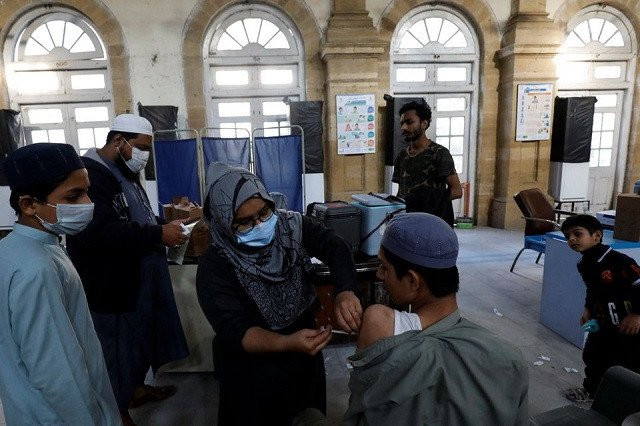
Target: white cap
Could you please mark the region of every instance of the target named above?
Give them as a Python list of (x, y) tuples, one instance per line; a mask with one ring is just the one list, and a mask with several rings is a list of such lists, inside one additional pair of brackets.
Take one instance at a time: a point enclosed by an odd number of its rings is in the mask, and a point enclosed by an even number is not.
[(145, 118), (132, 114), (123, 114), (116, 116), (110, 129), (112, 131), (119, 131), (131, 133), (142, 134), (153, 136), (153, 131), (151, 123)]

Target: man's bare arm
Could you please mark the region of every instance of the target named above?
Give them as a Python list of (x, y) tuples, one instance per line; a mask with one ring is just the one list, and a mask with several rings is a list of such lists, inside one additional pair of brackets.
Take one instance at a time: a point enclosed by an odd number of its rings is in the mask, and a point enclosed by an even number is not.
[(446, 178), (447, 184), (449, 186), (451, 195), (450, 196), (452, 200), (461, 198), (462, 196), (462, 190), (461, 186), (460, 181), (457, 174), (452, 174), (454, 175), (451, 175)]

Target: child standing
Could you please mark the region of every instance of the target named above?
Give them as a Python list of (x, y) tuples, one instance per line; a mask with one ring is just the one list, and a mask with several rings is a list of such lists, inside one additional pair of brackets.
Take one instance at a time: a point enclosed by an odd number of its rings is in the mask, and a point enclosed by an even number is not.
[(619, 365), (640, 373), (640, 269), (634, 259), (613, 249), (607, 245), (602, 244), (603, 231), (600, 223), (595, 217), (588, 215), (576, 215), (566, 219), (562, 225), (561, 229), (567, 240), (570, 248), (582, 254), (582, 259), (578, 262), (577, 267), (586, 285), (586, 298), (584, 311), (580, 319), (581, 326), (591, 320), (597, 321), (596, 330), (589, 333), (583, 352), (583, 360), (585, 364), (584, 389), (570, 389), (564, 395), (572, 401), (587, 402), (591, 400), (606, 370), (611, 366)]

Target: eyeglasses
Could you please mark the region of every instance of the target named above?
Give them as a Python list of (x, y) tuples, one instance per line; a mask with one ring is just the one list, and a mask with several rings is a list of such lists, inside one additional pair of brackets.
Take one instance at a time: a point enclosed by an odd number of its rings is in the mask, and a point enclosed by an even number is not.
[(232, 223), (233, 230), (237, 233), (243, 234), (247, 233), (252, 230), (257, 223), (255, 222), (259, 222), (263, 223), (267, 221), (272, 217), (274, 213), (272, 209), (266, 204), (258, 213), (257, 217), (244, 219), (236, 220)]

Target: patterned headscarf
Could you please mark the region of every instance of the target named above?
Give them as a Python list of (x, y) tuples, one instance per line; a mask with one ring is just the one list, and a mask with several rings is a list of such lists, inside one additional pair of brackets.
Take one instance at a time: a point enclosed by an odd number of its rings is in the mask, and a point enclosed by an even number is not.
[(206, 173), (207, 201), (205, 202), (206, 214), (209, 220), (213, 246), (232, 264), (240, 284), (255, 303), (271, 329), (276, 330), (288, 326), (311, 305), (315, 297), (315, 292), (311, 284), (305, 283), (304, 274), (312, 269), (310, 259), (302, 244), (302, 217), (300, 213), (282, 210), (276, 210), (277, 221), (274, 241), (263, 249), (243, 246), (237, 243), (232, 224), (235, 212), (247, 199), (257, 196), (263, 199), (273, 208), (274, 203), (261, 180), (249, 171), (219, 163), (212, 163)]

